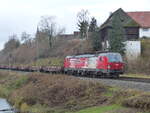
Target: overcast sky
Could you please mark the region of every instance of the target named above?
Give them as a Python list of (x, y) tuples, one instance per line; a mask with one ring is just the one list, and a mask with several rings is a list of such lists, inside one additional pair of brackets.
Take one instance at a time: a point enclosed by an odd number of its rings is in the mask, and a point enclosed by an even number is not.
[(94, 16), (97, 20), (99, 25), (105, 21), (111, 12), (115, 11), (119, 8), (123, 8), (123, 10), (128, 11), (150, 11), (150, 0), (0, 0), (0, 49), (4, 48), (3, 47), (3, 44), (9, 39), (8, 37), (13, 34), (18, 34), (18, 36), (24, 31), (29, 32), (27, 33), (34, 34), (36, 31), (37, 25), (39, 21), (41, 16), (45, 15), (56, 16), (56, 20), (59, 25), (65, 27), (66, 29), (66, 33), (71, 33), (75, 30), (77, 30), (77, 24), (76, 26), (77, 21), (76, 14), (82, 9), (87, 9), (90, 13), (90, 17)]

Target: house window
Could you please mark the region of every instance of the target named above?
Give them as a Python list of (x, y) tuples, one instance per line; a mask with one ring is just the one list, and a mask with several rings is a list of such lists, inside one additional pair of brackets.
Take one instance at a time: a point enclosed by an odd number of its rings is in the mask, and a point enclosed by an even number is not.
[(144, 28), (141, 30), (145, 31), (148, 31), (148, 28)]

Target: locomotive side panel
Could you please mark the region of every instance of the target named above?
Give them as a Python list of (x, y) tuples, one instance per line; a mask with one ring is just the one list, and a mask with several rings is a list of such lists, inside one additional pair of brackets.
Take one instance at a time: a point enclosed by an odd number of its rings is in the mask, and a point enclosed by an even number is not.
[(78, 60), (74, 58), (72, 58), (68, 61), (70, 62), (69, 68), (76, 68), (76, 63), (77, 65)]
[(96, 69), (97, 65), (97, 57), (92, 57), (88, 58), (88, 67), (86, 68), (92, 69)]
[(76, 64), (76, 68), (79, 69), (87, 68), (88, 65), (87, 64), (88, 58), (80, 57), (82, 58), (78, 58), (78, 60)]
[(104, 70), (107, 70), (108, 60), (106, 56), (99, 56), (97, 60), (97, 67), (95, 68), (102, 70), (100, 71)]
[(64, 68), (69, 68), (70, 63), (70, 59), (69, 58), (65, 58), (64, 61)]

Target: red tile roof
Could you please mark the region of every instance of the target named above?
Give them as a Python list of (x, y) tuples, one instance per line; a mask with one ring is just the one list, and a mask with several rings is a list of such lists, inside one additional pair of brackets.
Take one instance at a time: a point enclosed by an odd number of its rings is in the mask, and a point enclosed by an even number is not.
[(127, 12), (128, 15), (133, 19), (143, 28), (150, 28), (150, 11), (146, 11), (144, 12)]

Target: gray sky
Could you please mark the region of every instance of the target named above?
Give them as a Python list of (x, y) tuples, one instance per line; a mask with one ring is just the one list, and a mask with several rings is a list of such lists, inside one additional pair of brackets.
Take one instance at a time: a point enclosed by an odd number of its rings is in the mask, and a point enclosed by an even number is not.
[(111, 12), (115, 11), (119, 8), (123, 8), (123, 10), (128, 11), (150, 11), (150, 0), (0, 0), (0, 49), (4, 48), (3, 47), (3, 44), (7, 41), (9, 36), (15, 33), (19, 36), (21, 32), (25, 31), (31, 34), (33, 34), (36, 32), (36, 28), (41, 16), (45, 15), (56, 16), (56, 20), (59, 25), (65, 27), (66, 29), (66, 33), (71, 33), (75, 30), (77, 30), (77, 24), (76, 26), (77, 21), (76, 14), (82, 9), (87, 9), (90, 13), (90, 17), (94, 16), (97, 20), (99, 25), (105, 21)]

